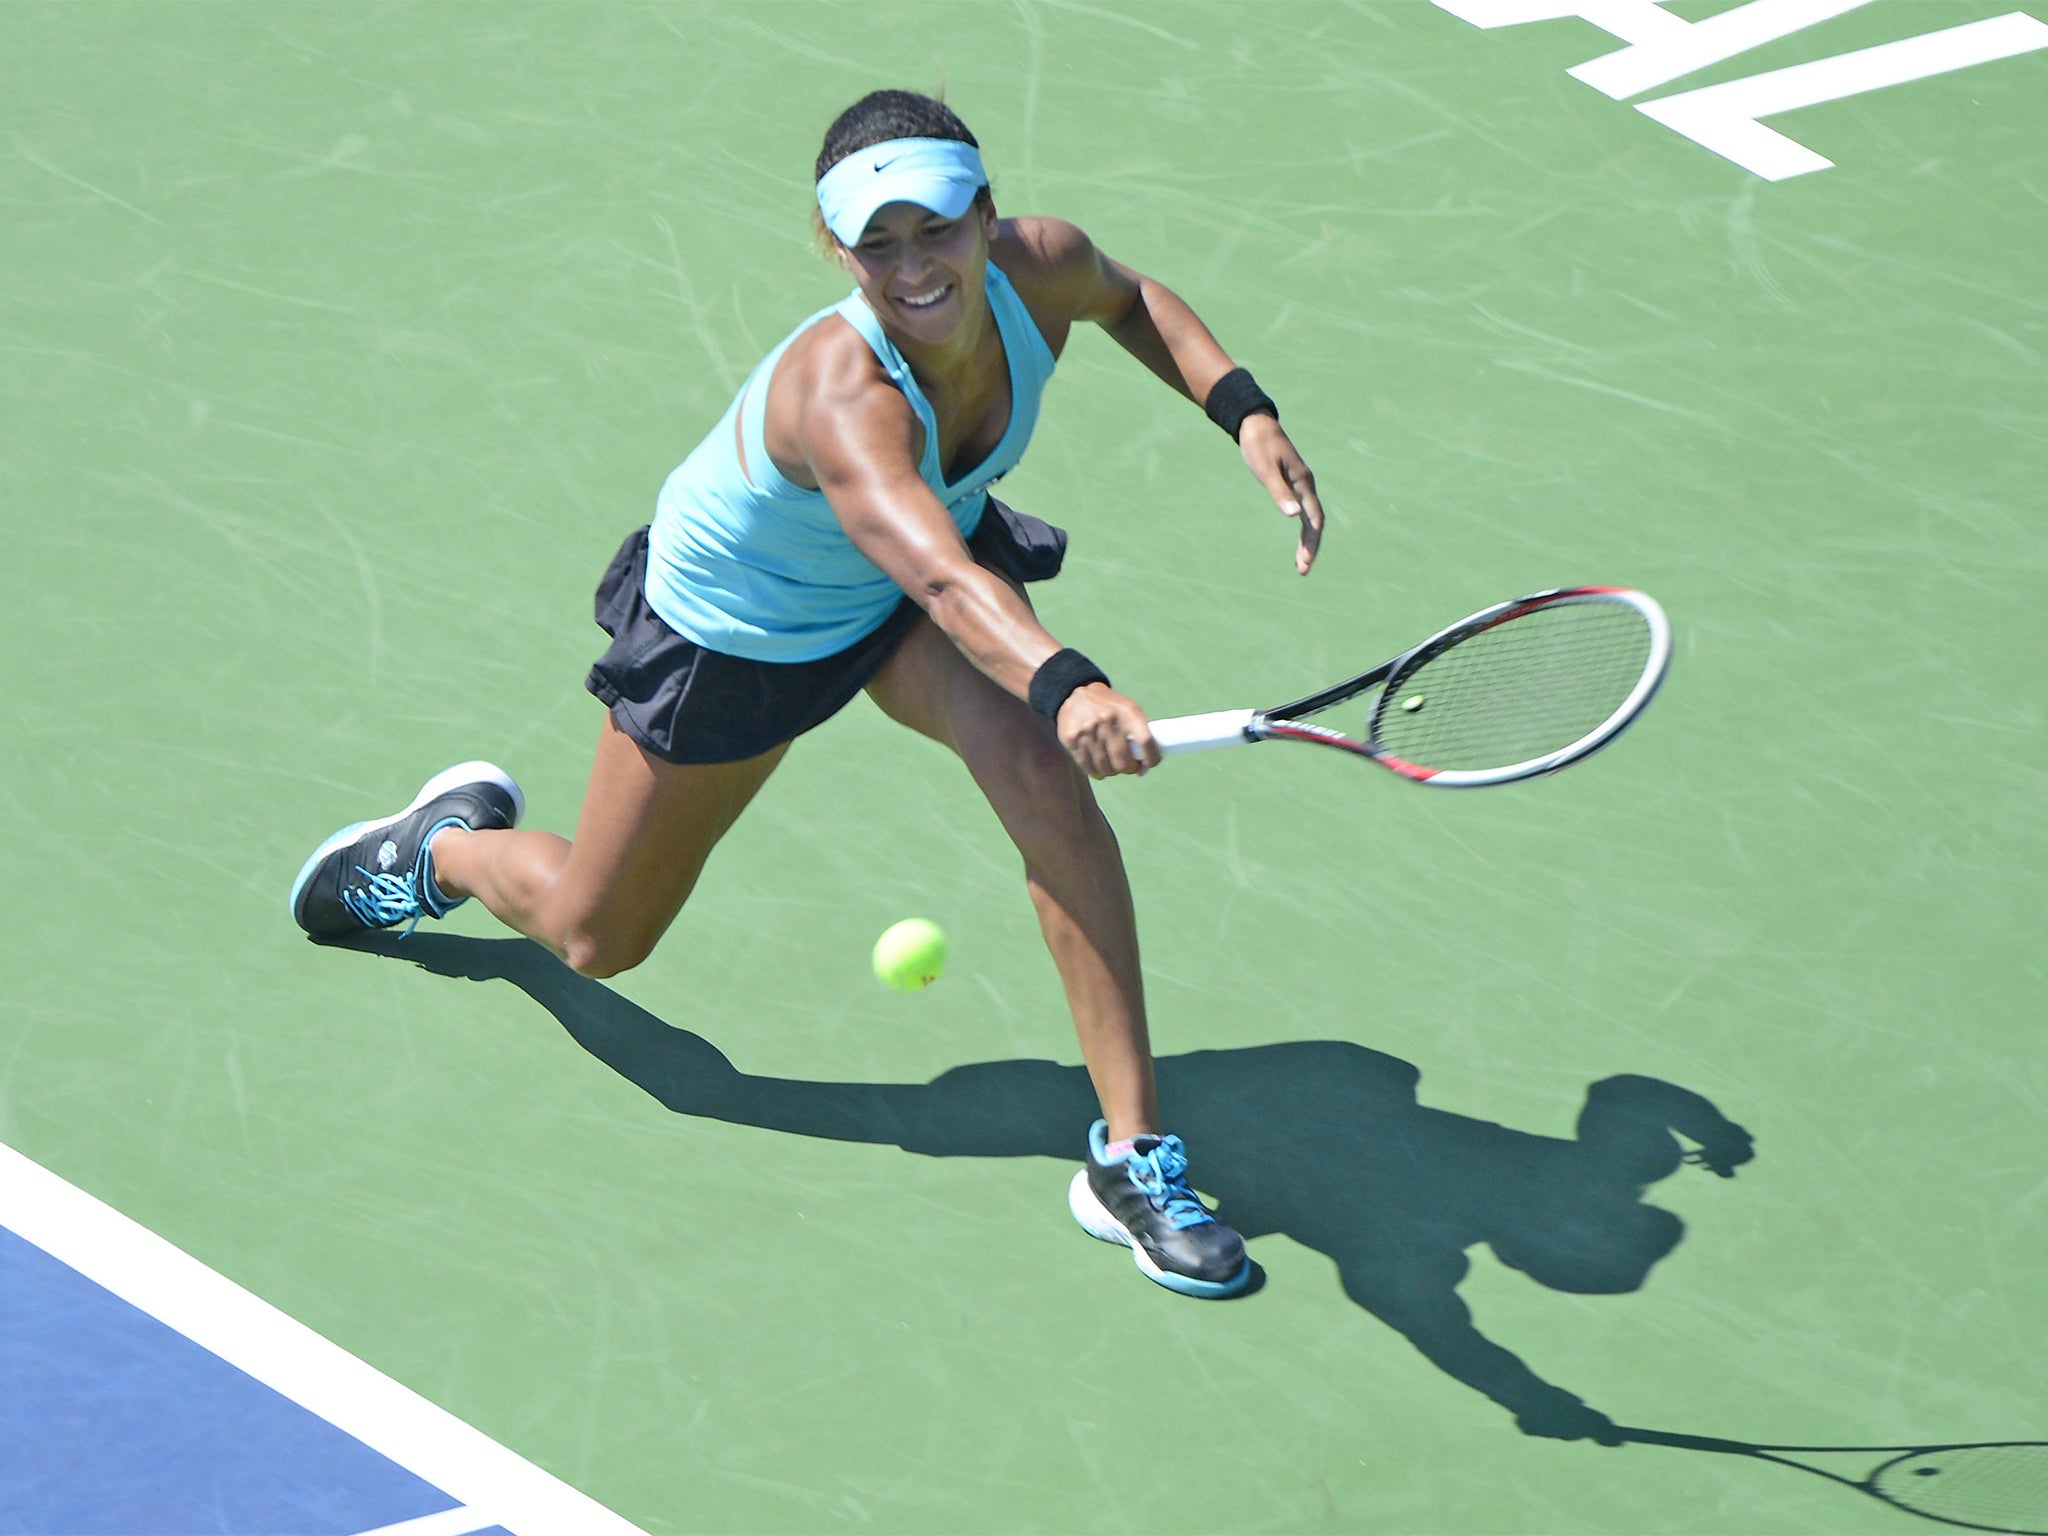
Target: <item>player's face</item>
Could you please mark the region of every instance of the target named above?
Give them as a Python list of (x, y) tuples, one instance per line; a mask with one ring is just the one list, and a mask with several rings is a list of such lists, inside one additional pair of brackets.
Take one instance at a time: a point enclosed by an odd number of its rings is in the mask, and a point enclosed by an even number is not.
[(869, 304), (890, 328), (927, 345), (943, 343), (984, 300), (988, 243), (993, 234), (994, 212), (977, 202), (958, 218), (948, 219), (915, 203), (897, 202), (878, 210), (855, 245), (842, 248), (842, 261), (857, 280)]

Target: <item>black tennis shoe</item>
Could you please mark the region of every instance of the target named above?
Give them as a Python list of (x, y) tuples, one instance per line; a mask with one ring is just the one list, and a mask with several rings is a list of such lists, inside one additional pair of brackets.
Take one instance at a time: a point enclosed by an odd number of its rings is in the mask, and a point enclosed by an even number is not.
[(1240, 1234), (1218, 1220), (1187, 1184), (1185, 1147), (1176, 1135), (1137, 1137), (1126, 1156), (1112, 1160), (1107, 1151), (1107, 1122), (1098, 1119), (1091, 1128), (1088, 1164), (1070, 1181), (1069, 1207), (1076, 1220), (1092, 1237), (1130, 1247), (1138, 1268), (1156, 1283), (1182, 1294), (1214, 1300), (1243, 1292), (1252, 1279), (1252, 1266)]
[(329, 938), (407, 923), (407, 933), (424, 917), (441, 917), (461, 903), (446, 897), (433, 882), (428, 844), (434, 833), (454, 824), (474, 831), (514, 828), (524, 810), (523, 793), (510, 777), (491, 763), (473, 761), (457, 765), (431, 778), (405, 809), (393, 815), (344, 827), (323, 841), (303, 865), (291, 890), (290, 909), (296, 923), (311, 936)]

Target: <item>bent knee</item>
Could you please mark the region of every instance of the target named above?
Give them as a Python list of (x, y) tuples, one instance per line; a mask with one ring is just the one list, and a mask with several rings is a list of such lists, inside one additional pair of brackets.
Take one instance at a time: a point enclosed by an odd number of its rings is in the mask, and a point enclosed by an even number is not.
[(562, 947), (565, 961), (572, 970), (587, 978), (601, 980), (614, 977), (640, 964), (651, 953), (652, 945), (629, 944), (585, 934), (576, 934), (565, 940)]
[(572, 924), (562, 933), (557, 947), (567, 965), (579, 974), (592, 979), (608, 979), (638, 966), (651, 954), (660, 936), (660, 930), (646, 931), (627, 925), (599, 921)]

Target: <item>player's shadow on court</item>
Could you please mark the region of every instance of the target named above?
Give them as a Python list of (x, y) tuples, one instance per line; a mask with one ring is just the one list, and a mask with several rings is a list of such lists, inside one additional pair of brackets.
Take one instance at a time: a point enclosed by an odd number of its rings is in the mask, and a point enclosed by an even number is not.
[[(1420, 1105), (1413, 1064), (1347, 1041), (1296, 1041), (1159, 1058), (1160, 1094), (1193, 1154), (1192, 1181), (1217, 1199), (1220, 1215), (1250, 1239), (1279, 1232), (1333, 1259), (1349, 1298), (1403, 1335), (1439, 1368), (1508, 1409), (1526, 1433), (1613, 1441), (1611, 1421), (1480, 1333), (1458, 1291), (1472, 1246), (1486, 1243), (1501, 1261), (1558, 1291), (1587, 1295), (1632, 1292), (1683, 1236), (1679, 1218), (1643, 1201), (1645, 1190), (1691, 1161), (1725, 1177), (1753, 1155), (1750, 1136), (1699, 1094), (1650, 1077), (1615, 1076), (1590, 1085), (1572, 1140), (1539, 1135)], [(375, 934), (352, 945), (414, 962), (440, 975), (512, 982), (546, 1008), (585, 1049), (674, 1112), (845, 1142), (890, 1144), (927, 1156), (1044, 1157), (1075, 1164), (1097, 1107), (1084, 1070), (1031, 1059), (957, 1066), (928, 1084), (805, 1081), (746, 1075), (704, 1038), (663, 1021), (524, 940), (416, 934), (401, 941)]]

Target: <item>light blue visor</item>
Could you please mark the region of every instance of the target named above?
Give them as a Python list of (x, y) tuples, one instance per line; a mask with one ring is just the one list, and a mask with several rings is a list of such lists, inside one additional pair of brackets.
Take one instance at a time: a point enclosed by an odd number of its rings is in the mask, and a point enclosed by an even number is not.
[(886, 141), (848, 155), (833, 165), (817, 183), (816, 196), (827, 227), (844, 246), (857, 244), (873, 214), (889, 203), (903, 201), (920, 205), (948, 219), (962, 215), (988, 180), (976, 147), (950, 139), (913, 138)]

